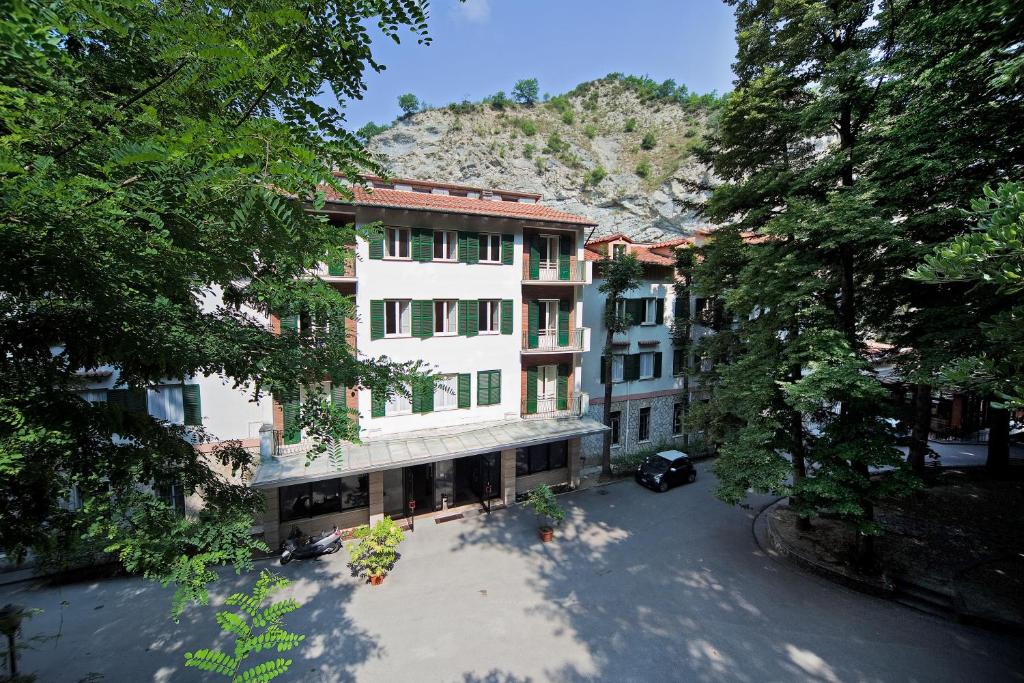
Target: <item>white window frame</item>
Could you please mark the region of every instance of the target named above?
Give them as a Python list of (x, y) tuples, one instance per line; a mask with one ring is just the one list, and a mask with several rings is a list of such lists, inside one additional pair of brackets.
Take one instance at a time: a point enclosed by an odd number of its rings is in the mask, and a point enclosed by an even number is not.
[(620, 244), (613, 244), (612, 249), (613, 259), (618, 259), (626, 253), (626, 244)]
[[(500, 300), (496, 299), (482, 299), (478, 301), (478, 334), (485, 335), (500, 334), (501, 312)], [(485, 316), (481, 314), (486, 306), (488, 315)], [(485, 329), (485, 319), (488, 326)]]
[[(385, 338), (398, 338), (411, 336), (411, 300), (405, 299), (387, 299), (384, 301), (385, 309), (384, 323), (385, 333)], [(397, 324), (395, 332), (388, 333), (388, 319), (393, 313)]]
[[(454, 231), (447, 231), (439, 230), (434, 232), (432, 247), (432, 256), (434, 261), (451, 262), (456, 262), (458, 259), (458, 233)], [(437, 256), (438, 236), (440, 236), (442, 253), (442, 256)], [(448, 252), (451, 256), (445, 256)]]
[(501, 262), (501, 234), (495, 233), (479, 233), (479, 262), (496, 264)]
[[(385, 405), (385, 417), (413, 414), (412, 413), (411, 397), (403, 395), (397, 391), (390, 395)], [(403, 388), (408, 391), (409, 387), (408, 385)]]
[[(672, 424), (673, 430), (673, 436), (682, 436), (684, 433), (684, 414), (683, 409), (684, 405), (681, 401), (673, 404)], [(675, 429), (678, 425), (678, 431)]]
[[(639, 380), (654, 379), (654, 352), (640, 352), (640, 363)], [(645, 374), (645, 360), (647, 365), (649, 365), (649, 374)]]
[[(434, 300), (433, 304), (434, 308), (433, 313), (434, 320), (433, 334), (436, 336), (454, 336), (458, 334), (458, 304), (457, 300)], [(443, 315), (438, 316), (438, 305), (442, 304)], [(438, 322), (442, 322), (442, 329), (438, 330)]]
[[(538, 266), (542, 273), (541, 280), (558, 280), (557, 274), (559, 266), (560, 246), (560, 236), (548, 234), (540, 234), (539, 238), (547, 252), (547, 258), (545, 259), (542, 254), (538, 254), (540, 258)], [(548, 273), (547, 277), (543, 273)]]
[[(637, 433), (638, 443), (649, 443), (651, 440), (651, 407), (640, 407), (637, 417), (638, 435)], [(642, 421), (644, 416), (644, 410), (647, 410), (647, 433), (646, 438), (640, 438)]]
[(558, 331), (558, 321), (560, 313), (560, 300), (556, 299), (540, 299), (537, 304), (544, 304), (544, 315), (538, 307), (538, 336), (545, 338), (557, 337)]
[(612, 354), (611, 371), (611, 379), (613, 383), (620, 383), (624, 381), (624, 366), (625, 354)]
[(624, 320), (626, 316), (626, 300), (622, 298), (618, 298), (616, 301), (616, 305), (615, 316), (617, 320)]
[[(411, 229), (398, 227), (385, 227), (385, 258), (392, 260), (411, 260)], [(406, 255), (395, 254), (392, 242), (397, 239), (400, 253), (401, 236), (404, 232), (405, 237)]]
[(641, 324), (644, 325), (655, 325), (656, 323), (657, 299), (649, 297), (644, 299), (644, 318)]
[(443, 411), (458, 409), (458, 374), (445, 374), (437, 377), (435, 384), (433, 407), (433, 411)]
[[(622, 411), (611, 411), (610, 416), (610, 422), (614, 423), (610, 425), (611, 431), (610, 435), (612, 439), (611, 442), (611, 447), (614, 448), (621, 446), (622, 438)], [(618, 424), (618, 440), (615, 439), (615, 428), (613, 425), (617, 422)]]

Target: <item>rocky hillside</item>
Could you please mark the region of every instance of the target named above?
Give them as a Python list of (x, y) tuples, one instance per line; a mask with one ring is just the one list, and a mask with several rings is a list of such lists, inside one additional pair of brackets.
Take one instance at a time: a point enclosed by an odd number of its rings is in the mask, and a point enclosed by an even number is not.
[(692, 156), (692, 149), (711, 124), (716, 101), (693, 104), (674, 98), (652, 96), (621, 78), (610, 77), (580, 85), (573, 92), (531, 105), (462, 103), (424, 111), (402, 118), (370, 140), (369, 149), (383, 157), (394, 175), (536, 192), (541, 194), (545, 204), (593, 218), (599, 224), (595, 236), (622, 232), (638, 240), (654, 241), (686, 234), (700, 223), (685, 203), (701, 199), (692, 188), (707, 184), (709, 171)]

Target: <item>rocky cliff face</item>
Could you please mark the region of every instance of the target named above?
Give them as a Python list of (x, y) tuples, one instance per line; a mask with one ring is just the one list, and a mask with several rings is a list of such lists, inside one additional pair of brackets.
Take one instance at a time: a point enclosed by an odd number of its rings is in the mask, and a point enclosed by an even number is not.
[(642, 100), (638, 93), (615, 80), (605, 79), (581, 85), (569, 94), (530, 106), (508, 105), (499, 109), (490, 104), (462, 104), (421, 112), (397, 121), (393, 127), (373, 137), (368, 148), (384, 158), (393, 175), (540, 193), (547, 205), (593, 218), (598, 224), (595, 237), (620, 232), (640, 241), (656, 241), (686, 234), (701, 224), (686, 203), (702, 199), (696, 186), (707, 186), (709, 171), (692, 157), (692, 149), (710, 125), (708, 110), (664, 100)]

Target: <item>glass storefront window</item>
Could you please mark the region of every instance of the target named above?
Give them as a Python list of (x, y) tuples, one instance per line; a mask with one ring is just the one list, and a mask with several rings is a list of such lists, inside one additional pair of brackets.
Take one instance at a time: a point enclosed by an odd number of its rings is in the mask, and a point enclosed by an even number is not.
[(517, 449), (516, 468), (516, 476), (524, 476), (567, 467), (567, 442), (561, 441)]
[(352, 476), (287, 486), (279, 488), (279, 520), (283, 522), (367, 507), (369, 506), (368, 475)]

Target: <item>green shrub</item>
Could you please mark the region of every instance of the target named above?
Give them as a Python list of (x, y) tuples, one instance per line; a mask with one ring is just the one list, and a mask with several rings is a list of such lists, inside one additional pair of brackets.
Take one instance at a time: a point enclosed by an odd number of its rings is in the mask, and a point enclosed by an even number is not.
[(534, 120), (517, 117), (512, 120), (512, 124), (525, 135), (532, 136), (536, 134), (537, 130), (537, 126)]
[(649, 159), (643, 158), (638, 164), (635, 170), (636, 175), (640, 177), (645, 179), (649, 177), (651, 173), (651, 165)]
[(569, 148), (568, 144), (563, 140), (557, 132), (553, 131), (548, 137), (544, 151), (549, 154), (556, 155), (566, 152)]
[(551, 525), (556, 525), (563, 521), (565, 516), (565, 512), (558, 503), (553, 492), (549, 486), (543, 484), (539, 484), (529, 492), (527, 499), (524, 504), (528, 507), (533, 509), (535, 513), (542, 521), (546, 519), (551, 521)]
[(607, 172), (602, 166), (598, 165), (588, 173), (585, 179), (586, 184), (593, 186), (598, 185), (601, 181), (607, 177)]
[(536, 148), (533, 144), (527, 143), (523, 148), (523, 156), (528, 159), (532, 159), (535, 152)]
[(512, 96), (518, 103), (526, 105), (532, 105), (537, 101), (539, 88), (537, 78), (519, 80), (515, 85), (512, 92)]
[(699, 131), (694, 127), (689, 127), (685, 132), (685, 138), (693, 138), (697, 136)]
[(566, 110), (561, 113), (561, 120), (564, 124), (569, 125), (573, 125), (575, 122), (575, 115), (571, 108)]
[(560, 113), (563, 113), (568, 110), (571, 110), (571, 104), (565, 95), (558, 95), (550, 98), (545, 104)]
[(476, 105), (467, 99), (465, 99), (458, 103), (450, 103), (447, 108), (454, 113), (459, 114), (466, 114), (471, 113), (476, 109)]
[(356, 573), (367, 577), (382, 576), (393, 567), (398, 558), (397, 548), (404, 539), (404, 534), (395, 522), (389, 517), (385, 517), (372, 526), (363, 526), (357, 529), (354, 535), (360, 541), (350, 548), (350, 566)]
[(641, 148), (645, 150), (652, 150), (656, 145), (656, 138), (653, 132), (646, 132), (641, 141)]
[(589, 124), (584, 127), (584, 133), (588, 139), (593, 139), (596, 135), (597, 131), (596, 127), (592, 124)]
[(501, 111), (511, 104), (511, 101), (503, 91), (500, 91), (492, 95), (483, 99), (484, 104), (490, 105), (493, 109)]
[(624, 131), (628, 133), (633, 132), (637, 129), (637, 122), (635, 118), (630, 118), (625, 121)]
[(538, 156), (534, 161), (534, 164), (538, 174), (543, 174), (547, 167), (548, 162), (546, 158)]
[(421, 109), (421, 103), (415, 95), (411, 93), (402, 94), (398, 99), (398, 103), (404, 115), (410, 115)]
[(368, 143), (374, 136), (383, 132), (389, 129), (389, 126), (385, 125), (379, 125), (371, 121), (370, 121), (356, 131), (356, 135), (365, 143)]

